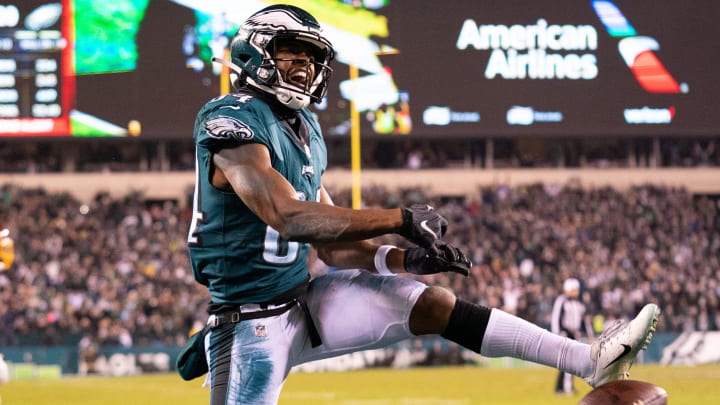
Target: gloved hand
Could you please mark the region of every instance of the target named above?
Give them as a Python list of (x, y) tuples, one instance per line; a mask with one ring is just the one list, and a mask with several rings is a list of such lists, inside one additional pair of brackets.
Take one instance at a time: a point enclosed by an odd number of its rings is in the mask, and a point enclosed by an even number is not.
[(430, 251), (435, 251), (434, 243), (444, 235), (447, 230), (448, 222), (445, 218), (434, 212), (431, 206), (424, 204), (415, 204), (407, 208), (402, 208), (403, 223), (398, 233), (411, 242)]
[(421, 247), (410, 248), (405, 251), (404, 262), (405, 271), (415, 274), (422, 275), (444, 272), (455, 272), (463, 275), (467, 277), (472, 263), (462, 251), (448, 243), (438, 241), (435, 244), (437, 254), (435, 254)]

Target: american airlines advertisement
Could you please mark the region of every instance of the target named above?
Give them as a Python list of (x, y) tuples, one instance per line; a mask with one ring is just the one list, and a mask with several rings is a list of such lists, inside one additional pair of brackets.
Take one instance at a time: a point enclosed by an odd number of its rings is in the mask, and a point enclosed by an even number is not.
[[(362, 136), (390, 137), (394, 136), (467, 138), (491, 136), (699, 136), (720, 134), (720, 115), (717, 111), (720, 82), (715, 76), (720, 59), (720, 1), (700, 0), (689, 3), (667, 0), (535, 0), (440, 1), (428, 0), (286, 0), (305, 9), (318, 18), (337, 53), (330, 89), (324, 102), (310, 107), (317, 113), (327, 138), (350, 136), (352, 104), (357, 109)], [(274, 2), (262, 0), (0, 0), (0, 136), (116, 136), (154, 138), (184, 138), (190, 136), (194, 115), (203, 102), (230, 90), (227, 71), (210, 59), (227, 57), (227, 44), (246, 17)]]
[(645, 2), (622, 0), (586, 0), (582, 1), (524, 1), (442, 2), (443, 11), (432, 1), (413, 1), (413, 11), (403, 16), (401, 6), (394, 7), (389, 19), (388, 42), (400, 50), (397, 55), (383, 57), (399, 90), (407, 91), (414, 135), (440, 136), (555, 135), (695, 135), (720, 133), (720, 118), (714, 112), (719, 104), (714, 99), (720, 88), (713, 71), (720, 58), (719, 49), (712, 38), (720, 38), (716, 19), (720, 16), (720, 6), (713, 1), (692, 2), (693, 7), (680, 2), (662, 1)]

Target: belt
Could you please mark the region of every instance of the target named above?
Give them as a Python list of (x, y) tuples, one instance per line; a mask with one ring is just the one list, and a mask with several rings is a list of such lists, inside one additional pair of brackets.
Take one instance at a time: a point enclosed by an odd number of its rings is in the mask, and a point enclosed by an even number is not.
[(275, 305), (245, 304), (238, 306), (237, 310), (225, 312), (223, 313), (210, 315), (208, 319), (207, 324), (211, 329), (223, 324), (230, 323), (235, 323), (246, 320), (270, 317), (282, 314), (298, 303), (298, 300), (292, 300), (286, 303)]
[(308, 332), (312, 348), (322, 345), (322, 341), (318, 330), (312, 319), (305, 297), (304, 293), (297, 298), (285, 303), (275, 305), (255, 304), (245, 304), (238, 306), (236, 310), (211, 315), (208, 319), (207, 326), (211, 329), (223, 324), (240, 322), (246, 320), (264, 318), (275, 316), (285, 312), (295, 305), (300, 304), (307, 322)]

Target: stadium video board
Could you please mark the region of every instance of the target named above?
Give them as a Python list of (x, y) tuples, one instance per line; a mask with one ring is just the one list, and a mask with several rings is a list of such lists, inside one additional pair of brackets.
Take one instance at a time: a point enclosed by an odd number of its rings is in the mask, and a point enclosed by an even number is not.
[[(486, 1), (382, 0), (286, 0), (306, 9), (319, 19), (338, 52), (327, 100), (314, 106), (328, 138), (350, 135), (350, 99), (358, 109), (362, 136), (463, 137), (545, 135), (593, 136), (612, 135), (717, 135), (720, 131), (720, 114), (715, 113), (720, 86), (714, 75), (720, 56), (718, 49), (720, 4), (711, 0), (699, 0), (688, 4), (667, 0), (656, 0), (651, 3), (628, 0), (490, 0)], [(209, 59), (224, 56), (230, 39), (244, 18), (273, 2), (257, 0), (6, 0), (0, 3), (0, 136), (141, 136), (145, 138), (190, 138), (195, 115), (202, 103), (228, 90), (227, 72)], [(359, 76), (350, 78), (350, 66), (358, 68)]]
[[(105, 86), (116, 86), (119, 72), (129, 72), (135, 70), (137, 57), (134, 34), (142, 15), (141, 6), (145, 1), (33, 0), (11, 0), (0, 3), (0, 136), (125, 136), (139, 133), (139, 122), (131, 118), (131, 108), (113, 104), (113, 93), (102, 94)], [(94, 86), (94, 80), (85, 77), (96, 76), (102, 86)], [(127, 108), (127, 112), (118, 112), (123, 108)]]

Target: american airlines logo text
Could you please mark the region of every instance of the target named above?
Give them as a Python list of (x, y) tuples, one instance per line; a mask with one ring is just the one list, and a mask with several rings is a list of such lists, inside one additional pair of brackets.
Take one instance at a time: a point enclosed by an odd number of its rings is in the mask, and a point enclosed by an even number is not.
[(471, 47), (477, 50), (492, 50), (484, 74), (486, 78), (491, 79), (498, 77), (505, 79), (549, 79), (592, 80), (598, 76), (597, 57), (592, 51), (597, 50), (597, 32), (592, 25), (566, 25), (550, 24), (544, 19), (538, 19), (534, 25), (478, 25), (473, 19), (466, 19), (462, 26), (456, 42), (457, 49), (464, 50)]
[(628, 108), (624, 110), (624, 116), (626, 123), (631, 124), (670, 124), (676, 112), (674, 107), (662, 108), (651, 108), (646, 106), (641, 108)]

